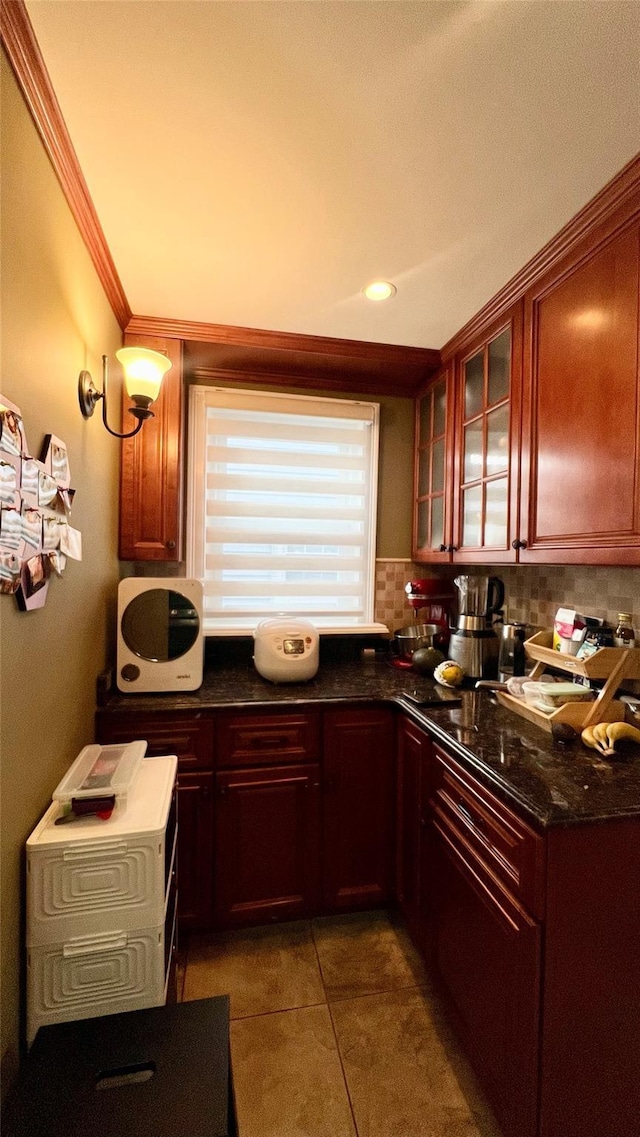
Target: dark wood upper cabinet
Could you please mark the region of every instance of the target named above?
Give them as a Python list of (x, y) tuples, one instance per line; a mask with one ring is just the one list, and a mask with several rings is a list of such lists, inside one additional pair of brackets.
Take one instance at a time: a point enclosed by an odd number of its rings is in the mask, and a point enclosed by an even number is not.
[(526, 381), (523, 440), (523, 493), (521, 561), (638, 564), (640, 542), (640, 406), (638, 376), (640, 228), (636, 222), (565, 270), (557, 266), (526, 295)]
[(451, 561), (452, 489), (453, 468), (452, 464), (454, 419), (454, 368), (450, 366), (443, 369), (419, 396), (416, 402), (415, 441), (415, 482), (413, 536), (413, 557), (416, 561), (434, 563)]
[(520, 407), (522, 352), (522, 303), (517, 303), (506, 318), (489, 328), (458, 357), (456, 371), (456, 400), (452, 560), (463, 562), (508, 562), (517, 559), (513, 543), (517, 531), (520, 439)]
[[(142, 337), (126, 334), (125, 345), (144, 346), (166, 354), (171, 359), (172, 367), (165, 375), (158, 399), (153, 406), (154, 417), (146, 421), (141, 431), (133, 438), (123, 441), (121, 461), (119, 559), (164, 562), (176, 562), (182, 560), (183, 522), (182, 513), (183, 449), (183, 395), (182, 344), (180, 340), (150, 336)], [(123, 388), (123, 422), (132, 421), (127, 412), (130, 402)]]

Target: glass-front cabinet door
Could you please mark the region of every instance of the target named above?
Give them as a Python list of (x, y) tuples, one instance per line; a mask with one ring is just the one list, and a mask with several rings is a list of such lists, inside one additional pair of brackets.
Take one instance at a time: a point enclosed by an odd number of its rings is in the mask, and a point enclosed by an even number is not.
[(457, 378), (457, 428), (454, 515), (453, 559), (461, 561), (515, 560), (517, 550), (511, 542), (516, 533), (517, 511), (518, 446), (521, 351), (521, 322), (519, 309), (512, 319), (459, 358)]
[(453, 454), (453, 368), (447, 368), (439, 374), (417, 400), (416, 423), (416, 454), (413, 558), (421, 562), (449, 561), (451, 557), (451, 501)]

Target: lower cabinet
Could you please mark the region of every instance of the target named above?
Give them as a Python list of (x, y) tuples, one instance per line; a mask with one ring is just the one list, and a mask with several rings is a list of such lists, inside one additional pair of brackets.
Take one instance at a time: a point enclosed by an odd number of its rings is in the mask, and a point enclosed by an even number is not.
[(431, 751), (431, 742), (427, 734), (407, 718), (401, 717), (398, 724), (397, 745), (397, 824), (396, 893), (398, 906), (414, 941), (419, 948), (425, 949), (427, 910), (426, 892), (428, 885), (428, 859), (426, 825), (426, 798), (428, 794), (428, 762)]
[(432, 883), (431, 892), (431, 946), (433, 963), (450, 1000), (458, 1032), (493, 1105), (505, 1137), (535, 1137), (537, 1121), (538, 1047), (538, 1012), (540, 992), (540, 927), (487, 872), (466, 844), (436, 815), (430, 823)]
[(320, 772), (318, 765), (289, 765), (280, 767), (264, 767), (221, 772), (216, 775), (215, 922), (218, 927), (230, 927), (313, 915), (318, 911), (319, 891)]
[(213, 900), (214, 789), (214, 773), (178, 774), (178, 848), (180, 871), (178, 897), (178, 907), (181, 929), (206, 929), (212, 926), (214, 917)]
[(323, 894), (325, 911), (336, 911), (372, 908), (391, 901), (393, 888), (394, 788), (393, 723), (389, 710), (377, 708), (365, 709), (359, 708), (324, 712), (324, 823)]

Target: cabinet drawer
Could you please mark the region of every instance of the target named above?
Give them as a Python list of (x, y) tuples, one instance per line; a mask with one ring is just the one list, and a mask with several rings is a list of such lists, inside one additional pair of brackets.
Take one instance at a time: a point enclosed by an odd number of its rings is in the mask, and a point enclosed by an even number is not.
[(435, 745), (431, 776), (432, 807), (464, 838), (465, 844), (528, 910), (542, 918), (544, 907), (544, 841), (516, 815), (451, 757)]
[(137, 739), (147, 739), (147, 754), (153, 756), (176, 754), (178, 758), (178, 769), (182, 771), (213, 768), (214, 720), (197, 711), (182, 715), (171, 712), (156, 712), (149, 714), (124, 714), (102, 711), (96, 714), (96, 740), (102, 743), (129, 741)]
[(237, 714), (220, 716), (217, 725), (217, 766), (222, 767), (240, 767), (317, 761), (319, 757), (319, 714), (292, 714), (245, 715)]

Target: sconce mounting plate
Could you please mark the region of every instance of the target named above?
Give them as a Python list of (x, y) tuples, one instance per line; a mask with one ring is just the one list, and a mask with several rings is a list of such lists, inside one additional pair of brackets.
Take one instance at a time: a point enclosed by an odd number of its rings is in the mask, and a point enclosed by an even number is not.
[(90, 373), (86, 370), (82, 370), (79, 375), (78, 386), (78, 396), (81, 412), (84, 418), (88, 418), (92, 416), (98, 402), (104, 395), (96, 388)]

